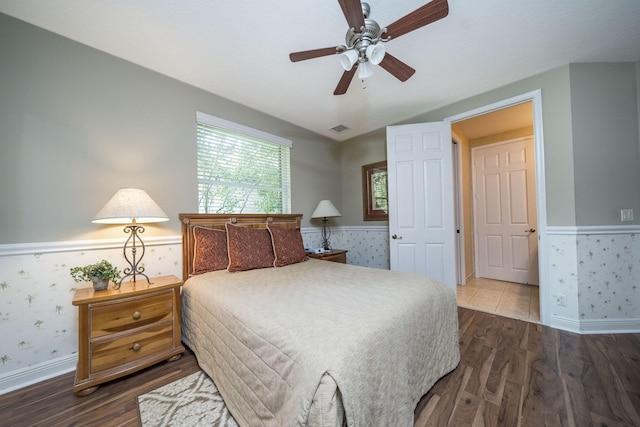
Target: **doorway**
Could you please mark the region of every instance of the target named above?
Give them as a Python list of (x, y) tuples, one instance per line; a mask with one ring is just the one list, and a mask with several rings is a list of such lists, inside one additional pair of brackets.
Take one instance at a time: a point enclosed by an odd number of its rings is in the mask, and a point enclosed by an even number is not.
[[(476, 260), (476, 277), (519, 283), (527, 285), (538, 285), (535, 183), (533, 139), (529, 134), (531, 127), (527, 126), (519, 132), (526, 135), (515, 139), (478, 146), (471, 141), (472, 176), (473, 194), (474, 233)], [(495, 139), (505, 139), (499, 136)]]
[(471, 148), (489, 145), (508, 140), (533, 136), (535, 167), (535, 192), (537, 204), (537, 223), (526, 229), (535, 228), (537, 232), (533, 238), (537, 240), (538, 247), (536, 263), (540, 270), (539, 282), (540, 286), (536, 291), (539, 296), (539, 316), (542, 323), (547, 323), (546, 315), (547, 311), (544, 262), (546, 255), (544, 245), (546, 226), (546, 206), (544, 202), (544, 165), (542, 137), (542, 124), (540, 91), (536, 91), (445, 119), (451, 122), (454, 140), (462, 147), (459, 162), (460, 170), (454, 174), (458, 177), (461, 203), (457, 214), (462, 222), (460, 244), (464, 257), (458, 257), (458, 262), (463, 264), (461, 270), (466, 274), (459, 283), (478, 284), (486, 279), (479, 279), (478, 263), (477, 232), (477, 218), (474, 218), (472, 201), (474, 197), (472, 183), (473, 173), (471, 161)]

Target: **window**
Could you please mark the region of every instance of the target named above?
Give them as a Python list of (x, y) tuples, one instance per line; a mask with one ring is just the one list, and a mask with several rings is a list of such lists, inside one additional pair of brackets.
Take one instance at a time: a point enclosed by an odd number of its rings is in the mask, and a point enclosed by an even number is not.
[(290, 213), (290, 157), (291, 141), (280, 137), (199, 112), (196, 117), (197, 127), (197, 169), (198, 191), (198, 209), (200, 213)]
[(365, 221), (374, 220), (388, 220), (387, 174), (387, 162), (384, 161), (362, 166), (363, 192), (363, 197), (364, 207), (363, 212)]

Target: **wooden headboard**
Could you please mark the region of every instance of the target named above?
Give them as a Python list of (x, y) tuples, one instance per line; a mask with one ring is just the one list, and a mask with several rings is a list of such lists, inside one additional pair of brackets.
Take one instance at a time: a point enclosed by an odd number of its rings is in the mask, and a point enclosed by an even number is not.
[(179, 216), (182, 226), (182, 248), (183, 280), (187, 280), (191, 276), (193, 269), (194, 246), (193, 229), (195, 226), (213, 229), (225, 230), (225, 224), (229, 222), (236, 225), (255, 228), (266, 228), (267, 224), (276, 225), (280, 227), (291, 228), (300, 228), (301, 224), (302, 214), (197, 214), (181, 213)]

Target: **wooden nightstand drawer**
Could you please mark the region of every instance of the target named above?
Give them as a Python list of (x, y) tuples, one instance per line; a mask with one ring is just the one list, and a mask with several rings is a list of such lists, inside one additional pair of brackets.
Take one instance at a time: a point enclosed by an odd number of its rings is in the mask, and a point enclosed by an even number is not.
[(119, 367), (165, 350), (171, 349), (173, 342), (173, 329), (171, 321), (150, 327), (147, 327), (137, 332), (113, 338), (105, 338), (94, 340), (91, 344), (91, 373), (94, 374), (114, 368)]
[(137, 282), (124, 282), (119, 290), (112, 287), (106, 290), (96, 291), (92, 288), (77, 288), (72, 302), (78, 309), (78, 362), (73, 390), (79, 395), (83, 396), (95, 391), (102, 383), (134, 372), (165, 360), (177, 360), (185, 350), (181, 342), (180, 317), (180, 288), (184, 282), (174, 276), (153, 277), (150, 284), (144, 279)]
[(91, 333), (93, 338), (120, 332), (172, 318), (173, 306), (172, 291), (169, 290), (157, 295), (144, 298), (134, 297), (124, 301), (119, 301), (95, 304), (90, 306), (91, 314)]

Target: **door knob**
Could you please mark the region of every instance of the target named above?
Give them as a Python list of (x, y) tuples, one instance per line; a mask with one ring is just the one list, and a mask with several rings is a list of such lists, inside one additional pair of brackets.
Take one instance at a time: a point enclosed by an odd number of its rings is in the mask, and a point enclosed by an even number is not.
[(395, 234), (391, 236), (393, 238), (391, 239), (396, 239), (401, 240), (402, 238), (402, 236), (398, 236)]
[(532, 233), (536, 231), (534, 228), (530, 228), (529, 230), (525, 230), (525, 232), (530, 232)]

